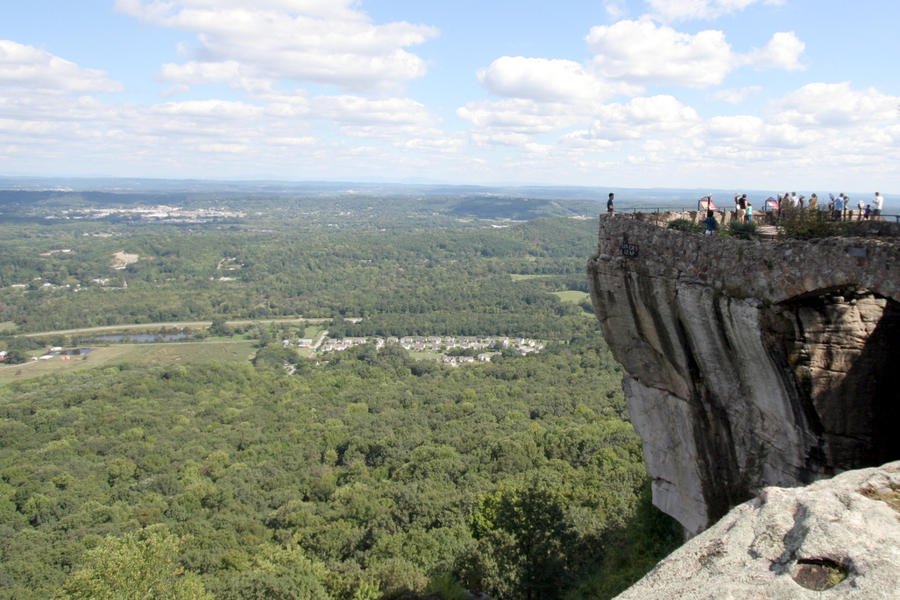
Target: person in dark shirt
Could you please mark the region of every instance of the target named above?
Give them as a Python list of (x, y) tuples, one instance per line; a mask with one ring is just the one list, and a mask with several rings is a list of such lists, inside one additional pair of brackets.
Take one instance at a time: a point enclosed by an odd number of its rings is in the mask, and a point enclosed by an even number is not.
[(706, 219), (703, 220), (706, 226), (705, 235), (711, 235), (714, 233), (718, 226), (717, 222), (714, 215), (714, 211), (712, 209), (708, 209)]
[(614, 214), (614, 193), (610, 192), (607, 204), (607, 212), (610, 216)]

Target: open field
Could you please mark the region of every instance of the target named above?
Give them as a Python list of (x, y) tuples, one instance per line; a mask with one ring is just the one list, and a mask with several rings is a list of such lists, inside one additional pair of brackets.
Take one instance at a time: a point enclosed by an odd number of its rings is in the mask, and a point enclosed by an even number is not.
[(408, 353), (410, 357), (416, 360), (433, 360), (437, 361), (441, 360), (443, 355), (437, 352), (423, 351), (418, 351), (410, 350)]
[(58, 357), (43, 361), (29, 361), (23, 364), (0, 366), (0, 385), (16, 381), (47, 375), (127, 363), (165, 366), (177, 364), (189, 364), (213, 362), (227, 363), (246, 362), (254, 355), (253, 341), (206, 341), (202, 342), (115, 344), (104, 346), (92, 346), (93, 352), (83, 356), (73, 356), (71, 360), (62, 360)]
[(567, 290), (565, 291), (552, 292), (560, 299), (561, 302), (566, 302), (576, 304), (578, 304), (589, 298), (589, 294), (585, 292), (577, 290)]
[[(102, 326), (72, 329), (27, 333), (22, 335), (26, 337), (34, 337), (105, 332), (117, 332), (131, 330), (150, 330), (160, 328), (207, 328), (211, 325), (212, 321), (179, 321), (175, 322), (161, 322), (137, 324), (129, 324)], [(241, 325), (248, 325), (256, 323), (323, 323), (331, 320), (327, 318), (306, 318), (299, 317), (295, 318), (249, 319), (227, 321), (226, 325), (230, 326)]]
[(534, 279), (545, 278), (549, 278), (556, 277), (559, 275), (551, 274), (519, 274), (511, 273), (510, 276), (513, 281), (522, 281)]
[(313, 340), (317, 339), (324, 330), (324, 328), (320, 326), (315, 325), (311, 325), (304, 328), (303, 337), (313, 339)]

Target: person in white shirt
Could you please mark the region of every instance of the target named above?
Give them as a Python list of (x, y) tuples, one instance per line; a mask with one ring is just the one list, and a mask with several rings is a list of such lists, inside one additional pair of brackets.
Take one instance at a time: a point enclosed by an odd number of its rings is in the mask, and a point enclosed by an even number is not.
[(865, 209), (865, 202), (861, 199), (859, 199), (857, 203), (858, 212), (857, 219), (858, 221), (862, 220)]
[(875, 192), (875, 205), (872, 215), (879, 218), (882, 214), (884, 199), (880, 192)]

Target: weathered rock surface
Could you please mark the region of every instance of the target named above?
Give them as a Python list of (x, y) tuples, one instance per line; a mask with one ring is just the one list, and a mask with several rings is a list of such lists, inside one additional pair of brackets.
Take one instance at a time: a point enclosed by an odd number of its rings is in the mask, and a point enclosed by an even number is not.
[(680, 521), (690, 535), (696, 534), (764, 486), (798, 486), (849, 469), (877, 465), (900, 458), (900, 437), (893, 429), (900, 420), (900, 369), (893, 364), (900, 355), (900, 247), (897, 238), (835, 238), (813, 241), (748, 241), (678, 232), (630, 218), (601, 216), (598, 255), (587, 264), (591, 296), (607, 342), (628, 373), (624, 385), (632, 421), (643, 439), (645, 460), (653, 482), (653, 503)]
[(616, 600), (759, 600), (792, 600), (831, 598), (876, 600), (900, 599), (900, 461), (880, 467), (846, 472), (833, 478), (799, 488), (766, 488), (756, 498), (735, 508), (717, 523), (675, 551), (640, 581), (618, 596)]

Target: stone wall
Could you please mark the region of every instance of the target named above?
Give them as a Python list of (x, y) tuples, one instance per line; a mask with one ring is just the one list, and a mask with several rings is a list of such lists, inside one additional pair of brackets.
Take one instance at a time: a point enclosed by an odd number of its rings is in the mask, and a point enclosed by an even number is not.
[(644, 440), (645, 461), (653, 482), (654, 504), (678, 519), (690, 535), (698, 532), (764, 485), (794, 486), (847, 469), (879, 464), (900, 457), (900, 438), (891, 429), (900, 416), (895, 399), (900, 377), (889, 361), (900, 348), (900, 244), (896, 238), (833, 238), (810, 241), (789, 240), (755, 241), (680, 232), (657, 226), (680, 215), (600, 216), (598, 254), (587, 264), (592, 300), (611, 350), (627, 371), (624, 386), (632, 421)]
[[(731, 290), (735, 296), (753, 297), (764, 301), (777, 302), (805, 293), (832, 287), (855, 285), (900, 301), (900, 278), (896, 277), (900, 264), (900, 244), (891, 237), (843, 238), (836, 237), (813, 240), (780, 240), (764, 241), (742, 240), (720, 236), (692, 235), (664, 228), (665, 223), (682, 217), (698, 223), (698, 212), (685, 213), (638, 214), (634, 218), (624, 215), (600, 217), (598, 255), (604, 259), (638, 262), (655, 272), (665, 272), (675, 277), (708, 283), (718, 289)], [(637, 248), (637, 256), (625, 256), (621, 250), (626, 243)], [(731, 213), (716, 212), (717, 220), (728, 223)]]

